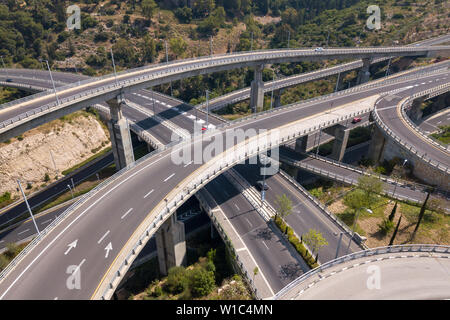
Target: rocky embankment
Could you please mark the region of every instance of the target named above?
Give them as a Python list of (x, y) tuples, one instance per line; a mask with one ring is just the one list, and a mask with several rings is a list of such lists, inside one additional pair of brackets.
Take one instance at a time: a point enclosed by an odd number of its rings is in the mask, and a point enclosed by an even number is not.
[(27, 189), (27, 193), (35, 191), (41, 188), (62, 176), (62, 172), (82, 162), (110, 145), (108, 129), (92, 114), (84, 111), (80, 111), (51, 122), (27, 132), (23, 135), (0, 144), (0, 195), (8, 191), (14, 196), (18, 196), (16, 179), (21, 179), (23, 187)]

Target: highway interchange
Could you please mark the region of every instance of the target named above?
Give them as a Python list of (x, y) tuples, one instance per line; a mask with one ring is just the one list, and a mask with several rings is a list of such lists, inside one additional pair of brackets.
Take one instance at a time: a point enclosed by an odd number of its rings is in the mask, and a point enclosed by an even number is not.
[[(137, 228), (147, 216), (154, 215), (156, 210), (149, 212), (149, 204), (159, 203), (159, 208), (164, 207), (163, 201), (173, 189), (184, 182), (186, 178), (197, 172), (200, 166), (194, 163), (187, 164), (174, 168), (170, 161), (170, 151), (163, 151), (141, 163), (119, 177), (115, 185), (109, 185), (95, 194), (64, 220), (32, 250), (0, 285), (5, 291), (1, 298), (12, 298), (16, 297), (48, 299), (61, 298), (88, 298), (95, 293), (98, 287), (94, 287), (108, 270), (111, 263), (111, 256), (103, 258), (107, 241), (114, 242), (113, 251), (116, 255)], [(391, 90), (409, 88), (414, 92), (415, 79), (365, 90), (345, 96), (331, 97), (327, 101), (312, 103), (295, 108), (285, 109), (242, 122), (230, 125), (231, 128), (275, 128), (284, 125), (293, 119), (300, 119), (313, 116), (318, 113), (358, 100)], [(67, 277), (63, 265), (78, 265), (81, 270), (89, 270), (89, 274), (83, 273), (81, 290), (67, 290), (64, 285)], [(446, 77), (433, 75), (427, 77), (431, 82), (422, 85), (421, 89), (427, 86), (431, 87), (446, 82)], [(78, 238), (78, 247), (65, 256), (67, 244), (71, 243)], [(212, 131), (210, 135), (223, 135), (223, 129)], [(54, 280), (50, 283), (46, 282), (46, 274), (52, 274)], [(46, 288), (44, 297), (42, 293), (42, 288)], [(52, 262), (58, 260), (58, 266)], [(204, 144), (203, 140), (195, 143)], [(159, 188), (153, 187), (155, 182)], [(332, 255), (331, 250), (326, 255)], [(18, 266), (25, 266), (23, 270)], [(96, 226), (101, 226), (101, 231)]]

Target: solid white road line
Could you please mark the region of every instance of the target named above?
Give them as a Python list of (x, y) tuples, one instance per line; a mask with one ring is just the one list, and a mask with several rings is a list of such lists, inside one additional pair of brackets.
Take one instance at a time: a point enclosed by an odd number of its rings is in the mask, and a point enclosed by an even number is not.
[(267, 249), (268, 251), (269, 249), (269, 248), (265, 242), (263, 240), (262, 242)]
[(110, 232), (110, 230), (109, 230), (99, 239), (98, 243), (99, 245)]
[(133, 209), (134, 208), (130, 208), (125, 214), (121, 216), (121, 220), (123, 220)]

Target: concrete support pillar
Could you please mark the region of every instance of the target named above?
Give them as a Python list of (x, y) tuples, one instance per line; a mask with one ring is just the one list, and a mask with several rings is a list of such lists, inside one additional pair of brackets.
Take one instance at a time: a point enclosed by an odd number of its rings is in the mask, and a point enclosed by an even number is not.
[(414, 100), (410, 108), (408, 109), (407, 114), (413, 122), (419, 121), (422, 117), (423, 113), (421, 109), (422, 104), (424, 100), (424, 97), (421, 97)]
[(262, 110), (264, 102), (264, 84), (262, 80), (262, 72), (264, 68), (263, 64), (256, 66), (254, 72), (254, 79), (251, 84), (251, 89), (250, 106), (252, 110), (253, 113), (257, 112), (259, 108), (261, 110)]
[(307, 148), (308, 136), (308, 135), (301, 137), (296, 139), (295, 147), (295, 151), (299, 153), (306, 153)]
[(167, 275), (168, 271), (171, 267), (185, 265), (186, 263), (186, 251), (185, 232), (184, 223), (177, 221), (175, 212), (169, 219), (168, 218), (156, 233), (156, 239), (157, 253), (160, 271), (161, 275)]
[(274, 90), (274, 102), (273, 107), (276, 108), (281, 107), (281, 96), (284, 90), (282, 89), (276, 89), (278, 90)]
[(112, 144), (112, 148), (116, 167), (116, 170), (119, 170), (134, 162), (134, 157), (132, 144), (131, 140), (131, 136), (128, 124), (126, 120), (122, 114), (122, 108), (123, 100), (121, 96), (118, 96), (117, 99), (112, 99), (106, 102), (110, 108), (110, 120), (108, 123), (108, 127)]
[(339, 125), (340, 126), (333, 127), (334, 131), (333, 135), (335, 138), (333, 145), (332, 152), (330, 158), (341, 162), (345, 154), (346, 149), (350, 131), (351, 130), (343, 126)]
[(365, 58), (361, 61), (363, 61), (363, 66), (360, 70), (358, 74), (357, 84), (362, 84), (368, 82), (370, 78), (370, 70), (371, 58)]
[(369, 157), (374, 163), (375, 164), (380, 162), (383, 158), (384, 148), (385, 150), (386, 139), (383, 134), (381, 130), (375, 125), (373, 127), (371, 143), (370, 144), (368, 153)]

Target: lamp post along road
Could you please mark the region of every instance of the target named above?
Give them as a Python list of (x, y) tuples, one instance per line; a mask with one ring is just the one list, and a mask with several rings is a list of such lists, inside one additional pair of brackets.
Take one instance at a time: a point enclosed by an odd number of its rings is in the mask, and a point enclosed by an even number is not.
[(209, 92), (210, 91), (206, 90), (206, 129), (208, 129), (209, 123)]
[(52, 84), (54, 91), (55, 96), (58, 106), (60, 103), (59, 98), (58, 98), (56, 90), (56, 87), (53, 79), (51, 70), (49, 64), (48, 60), (42, 60), (46, 62), (47, 66), (50, 76)]
[(72, 197), (73, 200), (74, 196), (72, 188), (71, 189), (70, 184), (67, 184), (67, 186), (69, 189), (71, 193)]
[[(397, 185), (398, 187), (399, 178), (398, 176), (394, 187), (394, 189), (392, 195), (393, 199), (396, 191)], [(407, 161), (407, 159), (404, 159), (404, 161), (402, 165), (402, 169), (403, 168)]]
[(116, 72), (116, 68), (114, 58), (113, 52), (111, 47), (110, 52), (113, 66), (114, 74), (116, 85), (118, 85), (117, 75)]
[(357, 210), (355, 218), (352, 229), (352, 234), (350, 238), (348, 246), (346, 252), (346, 254), (348, 254), (350, 247), (352, 241), (355, 233), (355, 230), (358, 218), (360, 214), (360, 213), (363, 209), (367, 211), (370, 214), (374, 213), (372, 211), (372, 210), (365, 208), (361, 208)]
[(20, 190), (22, 194), (28, 210), (30, 214), (32, 220), (37, 231), (38, 235), (40, 235), (40, 232), (37, 225), (35, 220), (28, 202), (25, 194), (23, 190), (19, 179), (17, 179), (17, 180), (19, 187)]

